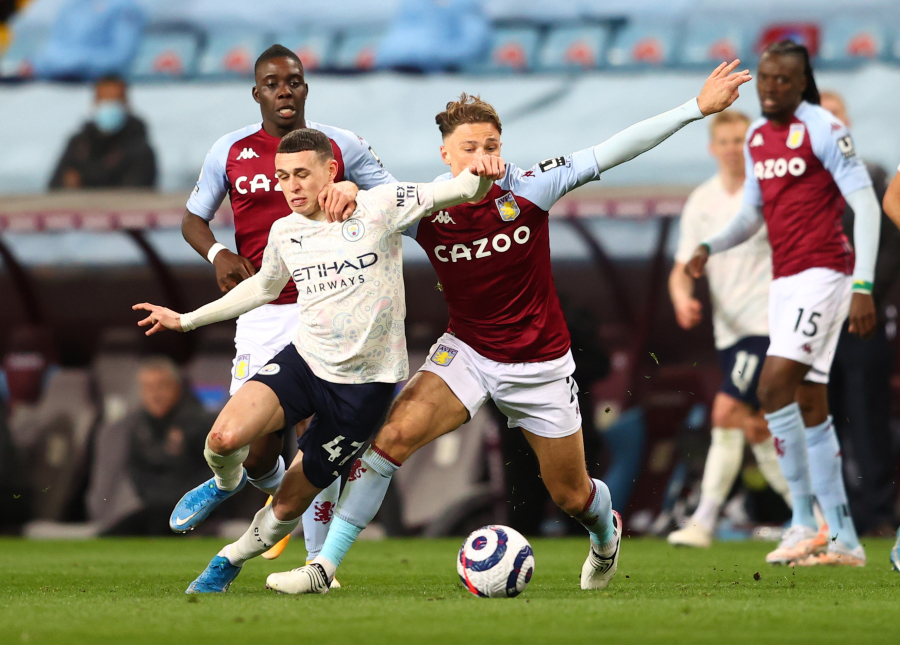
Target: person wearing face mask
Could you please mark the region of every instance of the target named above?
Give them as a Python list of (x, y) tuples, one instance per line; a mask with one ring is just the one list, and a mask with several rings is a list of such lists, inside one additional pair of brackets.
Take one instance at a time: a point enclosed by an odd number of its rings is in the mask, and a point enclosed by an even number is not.
[(148, 139), (146, 126), (142, 120), (131, 114), (127, 99), (127, 87), (125, 81), (118, 76), (110, 75), (97, 80), (92, 115), (79, 132), (71, 137), (53, 175), (49, 185), (49, 189), (74, 189), (140, 187), (151, 188), (155, 186), (157, 173), (155, 155)]

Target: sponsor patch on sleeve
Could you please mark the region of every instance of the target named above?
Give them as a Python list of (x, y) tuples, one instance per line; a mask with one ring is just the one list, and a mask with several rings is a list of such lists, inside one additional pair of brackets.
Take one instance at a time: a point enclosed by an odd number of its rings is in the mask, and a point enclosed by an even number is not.
[(571, 157), (560, 156), (560, 157), (551, 158), (543, 161), (538, 164), (539, 167), (542, 172), (546, 172), (551, 169), (563, 166), (569, 166), (571, 163)]
[(849, 134), (837, 140), (838, 146), (844, 158), (848, 159), (855, 156), (855, 149), (852, 140), (851, 136)]

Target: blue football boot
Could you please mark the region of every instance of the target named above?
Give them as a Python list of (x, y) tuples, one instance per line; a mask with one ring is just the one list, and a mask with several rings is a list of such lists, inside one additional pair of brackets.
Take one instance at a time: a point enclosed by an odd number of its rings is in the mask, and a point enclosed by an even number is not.
[(205, 520), (216, 507), (227, 499), (241, 490), (245, 485), (248, 478), (244, 470), (240, 483), (233, 491), (224, 491), (218, 488), (213, 477), (184, 495), (173, 510), (169, 523), (171, 530), (177, 533), (182, 533), (192, 530)]
[(231, 584), (241, 571), (241, 567), (232, 565), (226, 557), (216, 555), (203, 572), (190, 584), (185, 593), (190, 594), (213, 593), (225, 593)]
[(897, 539), (893, 547), (890, 552), (890, 560), (893, 566), (896, 571), (900, 572), (900, 528), (898, 528)]

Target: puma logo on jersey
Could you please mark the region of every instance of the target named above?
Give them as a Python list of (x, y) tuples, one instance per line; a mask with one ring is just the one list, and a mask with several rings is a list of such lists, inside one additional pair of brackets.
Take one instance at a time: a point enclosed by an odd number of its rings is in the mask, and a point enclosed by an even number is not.
[(807, 168), (805, 160), (801, 157), (795, 157), (788, 160), (783, 158), (773, 159), (768, 159), (764, 161), (757, 161), (754, 165), (754, 175), (757, 180), (780, 178), (789, 173), (793, 176), (798, 177), (804, 174)]
[(244, 148), (241, 152), (236, 158), (236, 160), (242, 160), (255, 158), (259, 158), (259, 155), (251, 148)]
[(445, 211), (439, 211), (431, 221), (432, 223), (449, 224), (455, 224), (455, 222), (449, 214)]
[(761, 133), (757, 132), (754, 136), (749, 145), (749, 147), (758, 147), (764, 145), (763, 137)]

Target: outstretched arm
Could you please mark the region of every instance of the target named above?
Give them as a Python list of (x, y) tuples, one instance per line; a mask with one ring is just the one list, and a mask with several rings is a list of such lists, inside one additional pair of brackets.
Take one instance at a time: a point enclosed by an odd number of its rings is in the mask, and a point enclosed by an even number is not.
[(632, 159), (656, 146), (689, 123), (714, 113), (720, 112), (730, 106), (739, 96), (738, 87), (752, 79), (748, 70), (731, 74), (741, 61), (735, 60), (729, 64), (721, 63), (707, 79), (698, 97), (691, 100), (679, 107), (636, 124), (618, 133), (606, 141), (593, 148), (599, 171), (603, 172)]
[(141, 327), (151, 326), (145, 333), (149, 336), (165, 329), (187, 332), (202, 326), (236, 317), (253, 309), (276, 299), (287, 282), (289, 277), (283, 276), (277, 279), (268, 278), (264, 273), (259, 273), (241, 282), (219, 299), (192, 312), (180, 314), (169, 309), (148, 303), (135, 304), (132, 310), (144, 310), (150, 312), (149, 316), (137, 323)]

